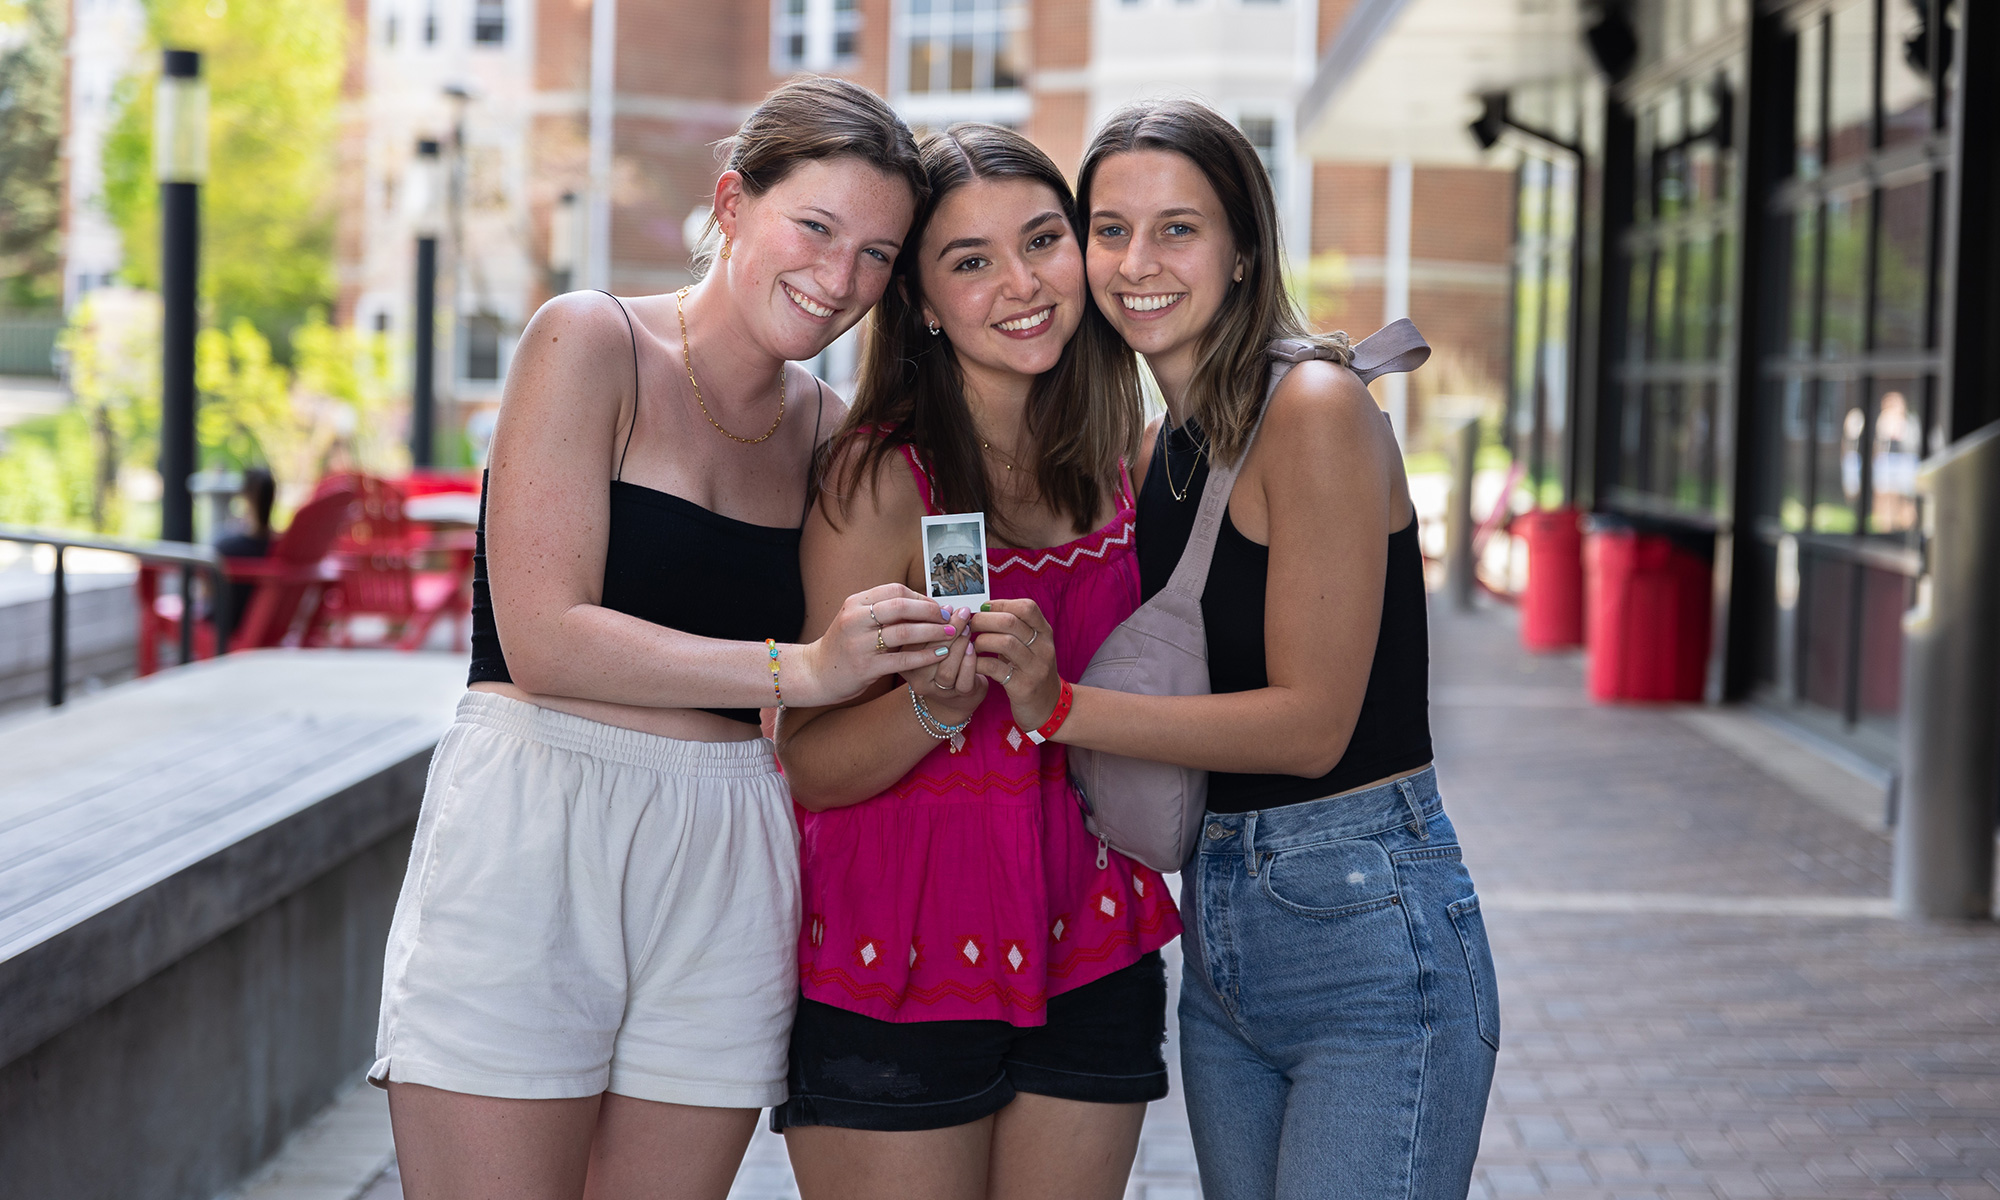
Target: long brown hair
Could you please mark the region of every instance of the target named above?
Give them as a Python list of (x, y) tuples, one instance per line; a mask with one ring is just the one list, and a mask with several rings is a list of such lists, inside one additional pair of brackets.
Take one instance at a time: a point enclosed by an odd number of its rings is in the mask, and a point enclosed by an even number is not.
[(1263, 402), (1270, 369), (1265, 348), (1272, 339), (1312, 337), (1285, 284), (1277, 208), (1269, 178), (1252, 145), (1234, 125), (1206, 105), (1184, 100), (1138, 102), (1115, 111), (1093, 138), (1079, 170), (1078, 203), (1087, 223), (1090, 215), (1090, 194), (1096, 170), (1112, 155), (1139, 150), (1162, 150), (1182, 155), (1201, 171), (1218, 196), (1244, 267), (1244, 278), (1230, 289), (1202, 337), (1185, 401), (1186, 414), (1197, 419), (1215, 459), (1228, 464), (1240, 456)]
[[(883, 98), (845, 79), (805, 75), (774, 89), (752, 112), (735, 135), (720, 144), (728, 151), (725, 169), (739, 172), (745, 193), (753, 197), (763, 195), (805, 162), (848, 156), (908, 183), (919, 211), (924, 207), (929, 189), (913, 134)], [(695, 275), (704, 275), (714, 260), (716, 217), (712, 210), (690, 255)]]
[[(1045, 184), (1057, 197), (1074, 237), (1083, 236), (1074, 199), (1060, 169), (1034, 144), (1012, 130), (988, 124), (962, 124), (926, 137), (919, 148), (930, 192), (896, 264), (894, 279), (869, 319), (854, 400), (842, 427), (830, 444), (841, 455), (839, 477), (829, 488), (845, 500), (859, 480), (874, 480), (883, 462), (903, 446), (913, 446), (930, 473), (933, 496), (944, 512), (987, 511), (989, 527), (1004, 540), (1019, 543), (995, 509), (979, 438), (965, 394), (962, 369), (947, 338), (930, 335), (924, 324), (917, 248), (939, 201), (959, 187), (981, 179), (1025, 179)], [(1135, 359), (1084, 289), (1082, 321), (1055, 366), (1032, 381), (1026, 409), (1029, 443), (1022, 451), (1042, 500), (1084, 529), (1093, 526), (1122, 456), (1133, 454), (1141, 427), (1138, 379)]]

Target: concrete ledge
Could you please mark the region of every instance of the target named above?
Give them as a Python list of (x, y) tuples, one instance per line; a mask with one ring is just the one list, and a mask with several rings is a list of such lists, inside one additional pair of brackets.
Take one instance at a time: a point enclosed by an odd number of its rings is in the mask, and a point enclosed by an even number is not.
[(109, 691), (69, 709), (0, 727), (0, 757), (10, 768), (0, 787), (0, 1178), (8, 1195), (206, 1200), (239, 1181), (356, 1077), (371, 1056), (384, 938), (403, 874), (430, 753), (463, 686), (459, 657), (270, 651), (230, 657)]

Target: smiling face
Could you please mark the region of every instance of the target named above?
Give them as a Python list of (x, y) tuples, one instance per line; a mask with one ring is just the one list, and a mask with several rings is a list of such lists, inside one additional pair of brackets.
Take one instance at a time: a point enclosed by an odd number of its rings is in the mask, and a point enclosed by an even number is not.
[(1084, 273), (1082, 256), (1057, 195), (1047, 184), (1027, 178), (976, 179), (951, 191), (935, 208), (924, 232), (917, 266), (925, 323), (940, 325), (974, 389), (1001, 376), (1036, 376), (1053, 368), (1083, 317)]
[(1101, 309), (1131, 348), (1146, 356), (1164, 385), (1171, 379), (1184, 380), (1191, 371), (1201, 338), (1221, 308), (1233, 282), (1243, 278), (1243, 262), (1218, 195), (1191, 159), (1171, 151), (1143, 149), (1113, 154), (1103, 160), (1090, 184), (1087, 259), (1090, 288)]
[(718, 182), (716, 204), (719, 225), (730, 240), (730, 258), (715, 265), (749, 318), (752, 337), (774, 356), (795, 361), (813, 358), (879, 301), (914, 215), (914, 200), (907, 182), (850, 156), (803, 162), (761, 195), (748, 195), (734, 171)]

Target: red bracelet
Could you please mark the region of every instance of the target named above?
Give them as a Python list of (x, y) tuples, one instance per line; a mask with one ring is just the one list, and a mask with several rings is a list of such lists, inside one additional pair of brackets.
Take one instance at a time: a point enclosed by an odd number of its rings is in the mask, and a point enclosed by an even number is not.
[(1051, 716), (1039, 729), (1027, 732), (1028, 739), (1033, 743), (1039, 745), (1054, 737), (1064, 723), (1070, 711), (1073, 700), (1073, 692), (1071, 684), (1067, 681), (1062, 681), (1058, 700)]

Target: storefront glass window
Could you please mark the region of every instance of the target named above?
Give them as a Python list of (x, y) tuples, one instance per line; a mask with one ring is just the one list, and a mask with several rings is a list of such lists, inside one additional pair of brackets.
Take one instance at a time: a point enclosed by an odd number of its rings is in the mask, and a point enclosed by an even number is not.
[(1932, 87), (1928, 59), (1930, 47), (1926, 34), (1929, 0), (1885, 0), (1885, 36), (1881, 47), (1883, 143), (1886, 147), (1923, 140), (1932, 129)]
[(1867, 0), (1851, 1), (1831, 13), (1829, 71), (1826, 104), (1828, 128), (1828, 164), (1833, 167), (1860, 159), (1870, 151), (1873, 139), (1874, 13), (1874, 5)]
[(1926, 345), (1927, 306), (1930, 296), (1929, 265), (1932, 228), (1931, 180), (1927, 171), (1912, 180), (1882, 190), (1876, 246), (1875, 345), (1878, 350), (1922, 349)]
[(1824, 279), (1820, 347), (1823, 358), (1838, 359), (1853, 357), (1863, 351), (1865, 284), (1869, 200), (1865, 189), (1829, 195), (1825, 212)]
[(1817, 178), (1823, 161), (1823, 136), (1822, 107), (1826, 42), (1823, 22), (1814, 21), (1799, 32), (1797, 54), (1797, 88), (1794, 121), (1797, 148), (1796, 173), (1803, 178)]

